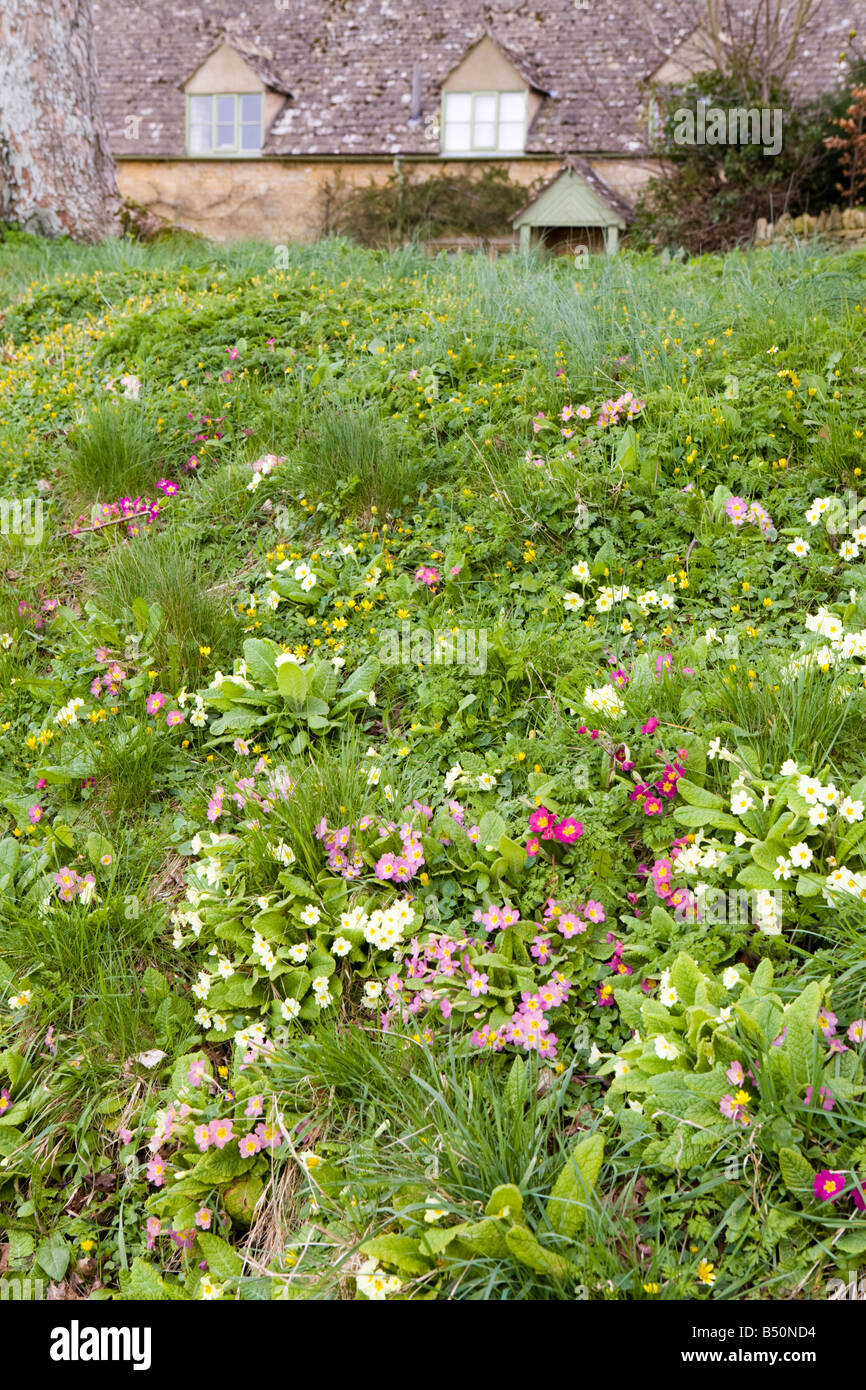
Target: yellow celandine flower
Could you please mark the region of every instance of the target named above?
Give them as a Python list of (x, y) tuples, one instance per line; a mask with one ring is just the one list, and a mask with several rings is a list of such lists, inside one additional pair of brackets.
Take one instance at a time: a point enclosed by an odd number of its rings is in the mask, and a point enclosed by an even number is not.
[(651, 1294), (655, 1294), (659, 1292), (659, 1283), (651, 1282), (649, 1283), (644, 1283), (642, 1287), (644, 1291)]
[(702, 1259), (698, 1267), (697, 1275), (698, 1281), (707, 1286), (712, 1286), (715, 1282), (717, 1277), (715, 1272), (713, 1263)]

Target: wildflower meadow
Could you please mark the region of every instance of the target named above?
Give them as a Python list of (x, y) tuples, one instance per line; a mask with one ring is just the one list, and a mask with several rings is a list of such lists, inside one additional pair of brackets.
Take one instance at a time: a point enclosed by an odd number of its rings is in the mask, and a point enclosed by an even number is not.
[(292, 248), (278, 268), (272, 247), (184, 241), (79, 247), (9, 232), (0, 252), (0, 1277), (42, 1282), (52, 1298), (127, 1301), (808, 1301), (866, 1285), (866, 252), (774, 249), (679, 261), (634, 253), (585, 259), (365, 251), (337, 239)]

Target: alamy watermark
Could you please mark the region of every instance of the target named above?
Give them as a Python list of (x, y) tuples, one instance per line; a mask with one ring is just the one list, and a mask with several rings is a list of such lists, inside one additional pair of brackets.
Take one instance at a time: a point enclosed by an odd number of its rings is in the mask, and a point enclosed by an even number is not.
[(682, 922), (700, 922), (708, 924), (752, 925), (769, 934), (778, 934), (782, 923), (783, 895), (781, 890), (727, 890), (700, 884), (696, 894), (683, 894), (682, 899), (674, 903), (671, 909), (676, 920)]
[(0, 536), (21, 536), (35, 546), (41, 542), (44, 532), (44, 501), (40, 498), (27, 497), (23, 498), (0, 498)]
[(837, 1277), (828, 1281), (827, 1289), (829, 1300), (866, 1300), (866, 1271), (861, 1270), (850, 1273), (847, 1281)]
[(681, 108), (674, 112), (672, 138), (677, 145), (760, 145), (765, 156), (777, 156), (782, 149), (783, 131), (783, 110), (779, 108), (721, 108), (699, 101), (696, 110)]
[(384, 628), (379, 633), (379, 660), (384, 665), (425, 666), (464, 666), (472, 675), (482, 675), (486, 672), (488, 643), (486, 629), (460, 629), (456, 633), (449, 630), (432, 630), (403, 621), (399, 628)]
[(134, 1371), (150, 1369), (152, 1360), (152, 1331), (150, 1327), (128, 1326), (81, 1326), (77, 1319), (73, 1319), (68, 1327), (56, 1327), (51, 1330), (50, 1360), (57, 1362), (97, 1361), (104, 1362), (131, 1362)]
[(838, 536), (853, 532), (866, 524), (866, 498), (852, 489), (846, 489), (842, 496), (833, 496), (815, 500), (812, 509), (817, 519), (822, 520), (829, 535)]
[(44, 1280), (40, 1278), (22, 1277), (5, 1275), (0, 1278), (0, 1301), (42, 1301), (46, 1296)]

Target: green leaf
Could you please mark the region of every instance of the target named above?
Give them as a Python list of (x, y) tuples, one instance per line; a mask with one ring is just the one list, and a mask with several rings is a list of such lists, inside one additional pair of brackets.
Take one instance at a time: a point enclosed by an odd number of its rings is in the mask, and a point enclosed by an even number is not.
[(489, 810), (484, 812), (479, 822), (480, 837), (478, 843), (479, 848), (483, 850), (489, 845), (498, 846), (501, 839), (507, 836), (507, 826), (502, 816), (496, 810)]
[(602, 1136), (597, 1133), (586, 1137), (577, 1144), (570, 1155), (553, 1188), (547, 1210), (551, 1226), (558, 1233), (573, 1239), (585, 1222), (585, 1206), (595, 1186), (604, 1156), (604, 1142)]
[(498, 846), (499, 853), (505, 861), (507, 874), (514, 880), (523, 874), (526, 863), (526, 852), (523, 846), (518, 844), (504, 834), (499, 837)]
[(325, 701), (331, 701), (337, 690), (337, 675), (332, 663), (328, 661), (321, 661), (315, 667), (310, 689), (312, 694)]
[(682, 952), (678, 956), (671, 970), (670, 980), (677, 993), (681, 1002), (687, 1006), (694, 1004), (696, 991), (703, 978), (702, 974), (693, 959), (686, 953)]
[(853, 1256), (860, 1256), (866, 1253), (866, 1230), (860, 1230), (842, 1236), (834, 1246), (834, 1250)]
[(308, 677), (300, 667), (294, 663), (288, 662), (280, 666), (277, 672), (277, 683), (280, 694), (292, 708), (299, 711), (302, 707), (307, 694), (308, 686)]
[(212, 1233), (200, 1232), (198, 1236), (198, 1243), (212, 1273), (221, 1281), (239, 1277), (243, 1274), (243, 1260), (226, 1241)]
[(453, 1228), (455, 1236), (468, 1247), (472, 1254), (492, 1258), (500, 1258), (507, 1254), (508, 1249), (503, 1231), (500, 1223), (490, 1217), (474, 1223), (466, 1223)]
[(527, 1095), (526, 1065), (523, 1058), (516, 1056), (512, 1064), (505, 1086), (505, 1094), (506, 1102), (513, 1115), (520, 1117), (523, 1113)]
[(132, 614), (136, 622), (139, 631), (142, 635), (146, 633), (148, 625), (149, 615), (149, 609), (145, 600), (141, 597), (137, 597), (132, 601), (131, 608)]
[(421, 1252), (419, 1239), (403, 1235), (389, 1234), (365, 1242), (361, 1247), (361, 1252), (393, 1266), (400, 1270), (409, 1274), (418, 1274), (426, 1272), (430, 1267), (430, 1260)]
[(751, 988), (758, 994), (767, 994), (772, 988), (774, 980), (774, 967), (772, 962), (769, 958), (765, 958), (759, 963), (754, 972), (751, 983)]
[(761, 867), (757, 864), (747, 864), (739, 871), (736, 877), (736, 881), (745, 887), (753, 889), (764, 889), (773, 891), (780, 885), (769, 870)]
[(276, 659), (280, 653), (277, 644), (265, 639), (247, 639), (243, 644), (244, 661), (246, 662), (248, 678), (256, 684), (270, 690), (274, 689), (277, 684)]
[(782, 1147), (779, 1151), (779, 1160), (781, 1175), (787, 1189), (793, 1195), (801, 1196), (806, 1192), (812, 1193), (815, 1171), (799, 1150), (793, 1147)]
[(140, 1257), (133, 1260), (125, 1296), (132, 1301), (170, 1301), (185, 1297), (180, 1289), (173, 1290), (149, 1262)]
[(517, 1187), (512, 1184), (505, 1184), (499, 1186), (493, 1191), (485, 1209), (486, 1216), (504, 1220), (519, 1221), (523, 1210), (523, 1198)]
[(366, 659), (346, 680), (340, 689), (340, 701), (334, 712), (343, 708), (348, 708), (348, 697), (367, 696), (378, 678), (380, 671), (380, 664), (377, 658), (371, 656)]
[(227, 732), (244, 733), (249, 732), (256, 727), (260, 717), (249, 711), (238, 709), (234, 709), (227, 712), (210, 726), (210, 733), (215, 736)]
[(574, 1266), (564, 1257), (544, 1248), (529, 1229), (521, 1225), (514, 1225), (505, 1235), (506, 1244), (514, 1259), (537, 1272), (559, 1278), (565, 1278), (574, 1273)]
[(638, 463), (638, 442), (636, 433), (633, 426), (628, 425), (618, 443), (614, 463), (625, 472), (635, 471)]
[(460, 1227), (441, 1227), (431, 1226), (421, 1238), (419, 1243), (421, 1251), (435, 1258), (454, 1240), (458, 1233)]
[(17, 840), (10, 836), (0, 841), (0, 879), (7, 874), (11, 877), (15, 873), (20, 857), (20, 848)]
[(105, 837), (96, 832), (91, 832), (87, 834), (86, 847), (87, 855), (91, 864), (97, 865), (104, 856), (113, 856), (113, 846)]
[(20, 1266), (32, 1256), (35, 1248), (35, 1241), (33, 1236), (28, 1232), (16, 1230), (7, 1230), (9, 1267), (13, 1269)]
[(672, 932), (676, 930), (676, 924), (672, 916), (661, 906), (655, 906), (652, 910), (650, 921), (654, 932), (661, 941), (669, 940)]
[(798, 1085), (803, 1086), (809, 1083), (815, 1058), (817, 1054), (816, 1020), (821, 1001), (821, 988), (816, 981), (812, 981), (798, 998), (788, 1005), (783, 1016), (783, 1023), (787, 1030), (785, 1040), (781, 1045), (784, 1053), (791, 1061), (793, 1078)]
[(62, 1281), (69, 1265), (71, 1252), (68, 1244), (61, 1234), (55, 1231), (40, 1245), (36, 1253), (35, 1260), (36, 1265), (43, 1269), (53, 1282), (58, 1283)]
[(736, 831), (743, 828), (739, 822), (729, 813), (716, 808), (705, 808), (697, 806), (685, 806), (677, 808), (674, 812), (674, 818), (678, 824), (693, 828), (699, 828), (709, 824), (715, 828)]
[(723, 809), (725, 804), (722, 797), (704, 788), (697, 785), (686, 778), (680, 777), (677, 782), (676, 787), (677, 793), (688, 805), (705, 809)]

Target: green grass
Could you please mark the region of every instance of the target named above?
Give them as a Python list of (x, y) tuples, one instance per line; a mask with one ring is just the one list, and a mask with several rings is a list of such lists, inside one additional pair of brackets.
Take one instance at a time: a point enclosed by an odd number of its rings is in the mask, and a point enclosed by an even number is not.
[(156, 485), (165, 468), (164, 452), (154, 430), (154, 417), (143, 402), (123, 399), (104, 402), (90, 411), (71, 435), (67, 477), (73, 495), (84, 503), (100, 501), (116, 502), (121, 496), (156, 495)]
[[(638, 872), (701, 818), (645, 817), (627, 793), (686, 747), (689, 778), (729, 800), (732, 768), (705, 755), (716, 738), (772, 781), (788, 757), (849, 793), (863, 775), (862, 657), (829, 675), (783, 676), (820, 605), (862, 628), (864, 569), (803, 520), (813, 497), (858, 488), (865, 414), (862, 253), (766, 252), (667, 264), (648, 255), (593, 259), (579, 278), (568, 259), (363, 253), (340, 239), (292, 249), (287, 270), (276, 270), (272, 247), (173, 243), (85, 247), (15, 236), (0, 244), (0, 292), (11, 355), (4, 366), (0, 494), (51, 499), (50, 524), (38, 548), (1, 538), (0, 651), (0, 1082), (28, 1111), (0, 1131), (0, 1235), (23, 1270), (54, 1234), (74, 1260), (82, 1238), (96, 1242), (91, 1272), (113, 1296), (130, 1296), (132, 1272), (198, 1298), (202, 1248), (187, 1258), (165, 1236), (149, 1251), (143, 1225), (166, 1194), (146, 1179), (150, 1137), (170, 1104), (227, 1107), (260, 1092), (286, 1123), (283, 1147), (244, 1166), (228, 1146), (195, 1201), (214, 1210), (216, 1231), (244, 1258), (242, 1297), (351, 1300), (368, 1242), (442, 1240), (438, 1263), (381, 1261), (406, 1299), (574, 1301), (820, 1296), (825, 1274), (840, 1267), (827, 1211), (780, 1184), (777, 1142), (802, 1143), (808, 1164), (862, 1171), (862, 1102), (846, 1097), (804, 1132), (799, 1097), (748, 1182), (727, 1176), (734, 1130), (722, 1130), (697, 1169), (663, 1163), (649, 1116), (616, 1100), (591, 1045), (607, 1057), (627, 1045), (636, 1024), (595, 1001), (610, 973), (608, 928), (651, 999), (681, 946), (703, 965), (773, 961), (783, 1003), (816, 980), (844, 1023), (866, 1013), (863, 907), (855, 897), (835, 908), (786, 880), (783, 937), (671, 926)], [(414, 937), (474, 935), (478, 908), (514, 900), (522, 912), (527, 993), (541, 970), (528, 951), (550, 899), (605, 902), (600, 941), (567, 957), (575, 983), (555, 1062), (477, 1049), (470, 1040), (485, 998), (440, 1019), (436, 991), (407, 1022), (361, 1003), (364, 984), (400, 974), (400, 960), (334, 949), (344, 908), (383, 900), (371, 866), (341, 893), (315, 832), (375, 815), (399, 825), (415, 799), (441, 818), (426, 826)], [(486, 671), (413, 659), (381, 667), (368, 700), (331, 719), (337, 697), (297, 714), (290, 692), (236, 689), (235, 717), (220, 734), (144, 713), (149, 693), (211, 695), (255, 638), (311, 660), (339, 656), (341, 684), (403, 623), (420, 632), (484, 631)], [(276, 1001), (303, 996), (306, 977), (331, 969), (343, 990), (335, 1010), (291, 1024), (267, 1070), (241, 1067), (231, 1034), (267, 1013), (250, 1002), (263, 977), (249, 955), (256, 934), (309, 944), (305, 963), (284, 956), (266, 987)], [(539, 802), (580, 818), (584, 832), (575, 850), (497, 880)], [(68, 534), (93, 504), (155, 491), (161, 477), (179, 485), (154, 525), (131, 537), (124, 526)], [(577, 1144), (604, 1135), (604, 1162), (568, 1235), (555, 1218), (554, 1187)], [(765, 503), (779, 532), (774, 541), (730, 525), (713, 496), (719, 487)], [(494, 1190), (514, 1183), (535, 1248), (519, 1259), (507, 1217), (484, 1215)], [(194, 1021), (202, 1003), (189, 986), (229, 965), (224, 1029)], [(594, 425), (604, 401), (628, 390), (647, 402), (630, 435)], [(583, 692), (626, 671), (621, 721), (588, 712)], [(52, 875), (66, 865), (98, 879), (93, 901), (58, 904)], [(184, 870), (207, 860), (220, 887), (185, 921)], [(521, 946), (490, 938), (489, 980), (501, 1000)], [(143, 382), (140, 401), (105, 394), (104, 381), (130, 372)], [(212, 1092), (186, 1083), (192, 1053), (216, 1067)], [(175, 1134), (159, 1150), (190, 1169), (201, 1150)], [(112, 660), (126, 672), (118, 692), (89, 694)], [(654, 588), (675, 601), (641, 618), (635, 596)], [(239, 811), (231, 795), (242, 772), (263, 800)], [(285, 460), (251, 490), (252, 464), (265, 453)], [(474, 1248), (447, 1240), (449, 1228), (484, 1224)], [(595, 600), (601, 584), (630, 590), (612, 611)], [(267, 805), (269, 780), (278, 769), (295, 790)], [(318, 1192), (302, 1161), (312, 1153), (329, 1167)], [(749, 839), (734, 847), (731, 878), (752, 860)], [(68, 728), (57, 713), (74, 695), (84, 702)], [(308, 591), (291, 577), (301, 562), (318, 576)], [(636, 764), (632, 780), (615, 775), (614, 752)], [(786, 549), (795, 533), (813, 547), (802, 561)], [(715, 1262), (718, 1284), (699, 1283), (699, 1261)], [(309, 931), (300, 914), (305, 903), (324, 905)], [(438, 569), (433, 589), (414, 579), (421, 566)], [(708, 817), (703, 839), (733, 840)], [(6, 1002), (27, 988), (34, 1000), (18, 1012)], [(292, 864), (274, 859), (277, 840), (293, 846)], [(588, 422), (562, 417), (585, 402)], [(208, 814), (217, 784), (226, 808)], [(286, 591), (268, 606), (275, 575)]]
[(122, 543), (114, 547), (92, 576), (92, 587), (97, 600), (112, 618), (130, 620), (137, 599), (147, 604), (146, 632), (156, 664), (175, 688), (179, 682), (190, 684), (198, 679), (205, 668), (200, 648), (208, 646), (215, 661), (225, 660), (231, 650), (234, 625), (229, 587), (212, 583), (213, 572), (208, 570), (199, 550), (190, 540), (179, 541), (172, 531), (155, 529), (134, 544)]

